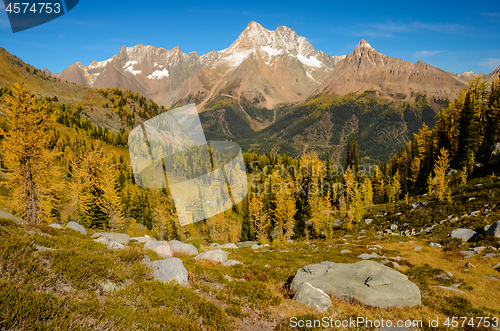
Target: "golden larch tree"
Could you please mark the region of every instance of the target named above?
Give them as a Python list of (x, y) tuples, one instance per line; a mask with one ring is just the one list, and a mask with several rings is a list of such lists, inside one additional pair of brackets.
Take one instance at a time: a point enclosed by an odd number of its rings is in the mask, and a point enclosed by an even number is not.
[(441, 202), (445, 200), (446, 196), (446, 192), (448, 189), (448, 183), (446, 179), (446, 172), (449, 166), (449, 152), (444, 148), (442, 148), (433, 168), (435, 177), (434, 182), (436, 193), (438, 198)]
[(19, 217), (27, 219), (30, 223), (36, 223), (42, 220), (49, 221), (51, 217), (51, 212), (57, 203), (54, 192), (58, 185), (57, 178), (59, 174), (55, 164), (56, 154), (48, 150), (48, 144), (51, 136), (47, 134), (48, 127), (52, 122), (47, 114), (48, 104), (37, 99), (33, 92), (28, 91), (28, 86), (16, 83), (12, 87), (12, 96), (8, 95), (6, 99), (9, 105), (5, 122), (5, 128), (0, 131), (4, 138), (1, 146), (4, 165), (8, 172), (5, 177), (7, 182), (6, 186), (12, 190), (14, 207)]
[(257, 237), (259, 241), (267, 240), (267, 233), (269, 226), (269, 220), (267, 212), (264, 209), (264, 192), (259, 193), (249, 193), (252, 195), (249, 199), (249, 208), (250, 216), (254, 224)]
[(283, 229), (286, 231), (284, 236), (285, 240), (290, 240), (293, 230), (295, 222), (294, 217), (297, 211), (296, 207), (295, 188), (294, 182), (290, 176), (287, 176), (286, 180), (282, 182), (284, 184), (281, 191), (277, 195), (276, 200), (275, 221), (278, 227), (279, 235), (282, 236), (283, 234)]
[(116, 187), (116, 172), (115, 165), (112, 164), (108, 158), (103, 157), (101, 160), (102, 175), (100, 179), (100, 185), (103, 193), (101, 198), (99, 201), (100, 206), (105, 210), (109, 218), (109, 225), (115, 230), (123, 231), (123, 227), (122, 202)]

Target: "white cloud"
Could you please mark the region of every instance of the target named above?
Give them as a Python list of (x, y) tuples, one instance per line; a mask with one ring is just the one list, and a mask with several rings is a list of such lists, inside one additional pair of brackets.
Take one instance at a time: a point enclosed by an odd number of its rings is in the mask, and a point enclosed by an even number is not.
[(493, 70), (500, 66), (500, 59), (496, 58), (492, 58), (488, 59), (485, 59), (480, 62), (479, 61), (479, 65), (488, 69)]
[[(432, 23), (432, 24), (415, 21), (416, 22), (404, 23), (393, 23), (395, 22), (380, 23), (360, 24), (350, 28), (348, 33), (352, 35), (359, 36), (394, 38), (396, 35), (404, 33), (418, 33), (428, 31), (452, 34), (467, 34), (471, 32), (472, 28), (464, 25), (449, 23)], [(343, 28), (334, 28), (331, 32), (345, 33), (347, 29)]]
[(444, 52), (442, 51), (427, 51), (423, 50), (425, 51), (421, 51), (413, 53), (413, 55), (415, 58), (424, 57), (431, 57), (435, 55)]
[(500, 15), (500, 13), (484, 12), (480, 14), (483, 16), (488, 17), (499, 17)]

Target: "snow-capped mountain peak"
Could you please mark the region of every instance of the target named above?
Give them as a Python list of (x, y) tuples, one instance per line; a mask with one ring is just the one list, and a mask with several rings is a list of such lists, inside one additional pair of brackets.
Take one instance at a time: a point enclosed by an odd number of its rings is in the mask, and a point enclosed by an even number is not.
[[(311, 43), (287, 26), (281, 26), (272, 31), (265, 28), (257, 22), (250, 22), (236, 40), (226, 49), (219, 51), (213, 51), (200, 56), (195, 52), (184, 54), (178, 46), (170, 50), (141, 44), (130, 47), (122, 46), (118, 54), (100, 62), (94, 61), (88, 66), (81, 65), (57, 74), (60, 78), (96, 87), (118, 87), (139, 92), (167, 106), (191, 93), (195, 94), (202, 89), (208, 98), (211, 93), (217, 93), (213, 86), (221, 89), (235, 82), (241, 85), (240, 91), (230, 93), (247, 93), (249, 99), (266, 100), (266, 106), (270, 107), (277, 102), (286, 102), (300, 98), (307, 91), (315, 87), (326, 78), (335, 66), (344, 56), (331, 56), (321, 51), (317, 51)], [(215, 81), (223, 82), (217, 85)]]

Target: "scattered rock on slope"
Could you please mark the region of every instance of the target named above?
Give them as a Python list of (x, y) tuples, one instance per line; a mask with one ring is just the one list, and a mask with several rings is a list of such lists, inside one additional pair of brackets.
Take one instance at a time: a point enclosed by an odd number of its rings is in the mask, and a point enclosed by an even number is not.
[(172, 259), (160, 260), (154, 261), (149, 264), (153, 269), (155, 279), (165, 282), (169, 282), (175, 279), (178, 283), (186, 285), (188, 284), (188, 273), (182, 262), (182, 260), (178, 258), (170, 258)]
[(115, 233), (101, 232), (97, 232), (92, 235), (91, 238), (107, 237), (110, 241), (115, 241), (120, 243), (124, 245), (128, 245), (130, 240), (130, 238), (127, 234), (121, 233)]
[(382, 256), (378, 255), (378, 254), (374, 252), (370, 254), (367, 254), (365, 253), (360, 255), (357, 257), (364, 259), (364, 260), (374, 258), (382, 258)]
[(109, 241), (110, 241), (109, 238), (105, 237), (100, 237), (96, 239), (93, 239), (94, 242), (96, 242), (106, 245), (108, 245)]
[(145, 243), (144, 248), (145, 249), (154, 249), (159, 246), (164, 245), (164, 242), (157, 241), (156, 239), (152, 239)]
[(169, 242), (170, 249), (172, 253), (186, 254), (191, 255), (196, 255), (198, 254), (198, 250), (195, 246), (191, 244), (187, 244), (177, 240), (173, 240)]
[(170, 257), (172, 256), (172, 252), (170, 248), (170, 245), (166, 244), (168, 245), (161, 245), (157, 246), (154, 250), (159, 256), (164, 257)]
[(214, 262), (218, 262), (223, 263), (227, 261), (228, 259), (227, 254), (226, 252), (219, 249), (215, 250), (213, 250), (204, 252), (200, 254), (195, 257), (195, 260), (208, 260)]
[(63, 229), (61, 225), (59, 224), (54, 223), (49, 225), (48, 226), (55, 229)]
[(492, 236), (497, 237), (495, 238), (500, 238), (500, 221), (498, 221), (496, 222), (488, 228), (486, 234)]
[(85, 235), (87, 235), (87, 232), (83, 226), (73, 221), (69, 221), (71, 222), (67, 223), (66, 228), (74, 230), (79, 232)]
[(477, 237), (477, 232), (473, 230), (469, 229), (461, 228), (459, 228), (454, 230), (448, 235), (452, 238), (459, 238), (463, 240), (465, 242), (470, 241), (474, 241)]
[(223, 249), (236, 249), (239, 247), (236, 244), (232, 243), (228, 243), (223, 245), (218, 246), (218, 248)]
[(231, 260), (228, 260), (222, 263), (222, 266), (232, 266), (240, 264), (242, 264), (241, 262), (233, 259), (229, 259)]
[(28, 223), (24, 220), (20, 218), (16, 217), (9, 213), (2, 210), (0, 210), (0, 218), (10, 219), (14, 221), (15, 222), (20, 225), (24, 225)]
[(130, 240), (134, 240), (139, 243), (145, 243), (151, 240), (152, 239), (148, 236), (143, 236), (145, 237), (134, 237), (130, 238)]
[(259, 244), (259, 242), (253, 241), (247, 241), (243, 242), (240, 242), (236, 244), (238, 248), (241, 248), (250, 247), (254, 245)]

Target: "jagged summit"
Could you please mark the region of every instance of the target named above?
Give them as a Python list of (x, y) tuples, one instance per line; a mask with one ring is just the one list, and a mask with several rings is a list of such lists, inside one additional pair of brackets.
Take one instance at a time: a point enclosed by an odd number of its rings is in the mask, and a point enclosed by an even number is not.
[(373, 48), (366, 40), (362, 39), (358, 44), (358, 46), (356, 47), (360, 47)]
[[(352, 54), (357, 56), (361, 56), (370, 54), (374, 55), (379, 54), (366, 40), (362, 39), (354, 50)], [(368, 56), (369, 61), (370, 61), (374, 60)]]
[(288, 27), (284, 26), (280, 26), (274, 31), (267, 30), (261, 25), (255, 22), (251, 22), (230, 47), (222, 52), (226, 54), (237, 51), (238, 52), (263, 51), (268, 53), (271, 56), (275, 56), (287, 53), (296, 56), (299, 54), (306, 56), (316, 55), (316, 49), (308, 42), (306, 38), (298, 36), (297, 33)]

